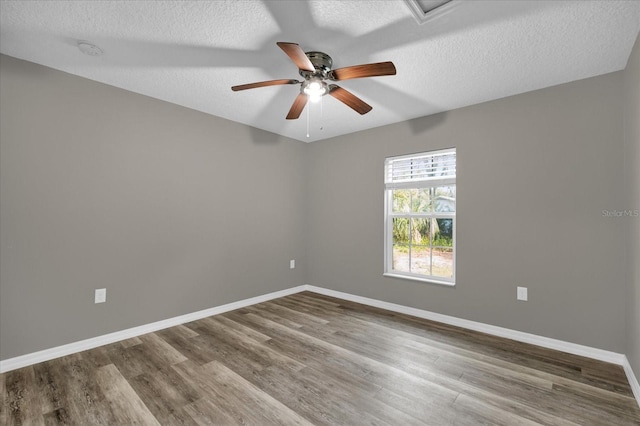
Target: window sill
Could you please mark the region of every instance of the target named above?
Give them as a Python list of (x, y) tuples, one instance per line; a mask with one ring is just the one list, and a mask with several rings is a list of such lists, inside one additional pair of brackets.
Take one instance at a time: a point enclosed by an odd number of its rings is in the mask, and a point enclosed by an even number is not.
[(441, 281), (430, 278), (424, 278), (406, 275), (390, 273), (383, 273), (383, 276), (392, 278), (396, 278), (422, 282), (441, 285), (452, 287), (455, 287), (455, 282)]

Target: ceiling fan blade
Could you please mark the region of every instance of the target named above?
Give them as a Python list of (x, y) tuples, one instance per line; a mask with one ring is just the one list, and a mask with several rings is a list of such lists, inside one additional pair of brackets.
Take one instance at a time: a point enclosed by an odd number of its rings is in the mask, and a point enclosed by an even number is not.
[(285, 79), (281, 79), (279, 80), (273, 80), (253, 83), (234, 86), (231, 89), (234, 91), (238, 91), (256, 88), (276, 85), (297, 84), (301, 82), (297, 80)]
[(300, 92), (294, 101), (290, 110), (286, 118), (288, 120), (295, 119), (299, 118), (299, 117), (307, 103), (308, 99), (308, 95), (301, 93)]
[(363, 115), (367, 113), (372, 110), (372, 107), (359, 98), (348, 91), (336, 85), (329, 85), (329, 94), (333, 97), (342, 102), (360, 114)]
[(277, 42), (277, 45), (287, 54), (297, 67), (301, 70), (305, 70), (311, 72), (315, 72), (315, 68), (305, 53), (299, 45), (295, 43), (285, 42)]
[(359, 78), (379, 76), (392, 75), (396, 75), (396, 69), (393, 63), (389, 61), (385, 62), (376, 63), (359, 65), (341, 68), (331, 71), (329, 78), (338, 81)]

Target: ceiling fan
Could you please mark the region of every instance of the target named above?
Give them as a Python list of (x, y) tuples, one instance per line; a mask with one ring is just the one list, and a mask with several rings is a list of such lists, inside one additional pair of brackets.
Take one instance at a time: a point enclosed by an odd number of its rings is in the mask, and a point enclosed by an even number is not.
[(316, 51), (304, 52), (297, 43), (277, 42), (278, 46), (284, 51), (299, 69), (299, 74), (304, 78), (303, 82), (293, 79), (273, 80), (233, 86), (231, 90), (236, 91), (276, 85), (301, 84), (300, 91), (295, 100), (285, 119), (297, 119), (309, 100), (315, 101), (328, 94), (340, 101), (362, 115), (370, 111), (372, 107), (359, 98), (348, 91), (334, 84), (328, 84), (326, 80), (340, 81), (358, 78), (391, 75), (396, 75), (396, 69), (391, 61), (351, 66), (332, 70), (333, 60), (328, 54)]

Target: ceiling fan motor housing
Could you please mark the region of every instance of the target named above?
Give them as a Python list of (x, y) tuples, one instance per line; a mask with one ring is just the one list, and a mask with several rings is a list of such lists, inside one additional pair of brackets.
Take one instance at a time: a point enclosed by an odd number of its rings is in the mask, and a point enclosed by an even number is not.
[(327, 54), (322, 52), (314, 51), (305, 52), (305, 54), (313, 65), (316, 71), (314, 73), (304, 70), (299, 70), (300, 75), (306, 79), (313, 77), (327, 78), (328, 73), (331, 69), (333, 64), (332, 58)]

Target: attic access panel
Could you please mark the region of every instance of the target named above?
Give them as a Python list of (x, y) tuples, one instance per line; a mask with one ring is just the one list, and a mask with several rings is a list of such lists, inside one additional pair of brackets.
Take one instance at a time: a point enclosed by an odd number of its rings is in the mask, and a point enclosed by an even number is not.
[(419, 24), (422, 24), (446, 12), (452, 5), (453, 0), (405, 0), (405, 2), (413, 14)]

